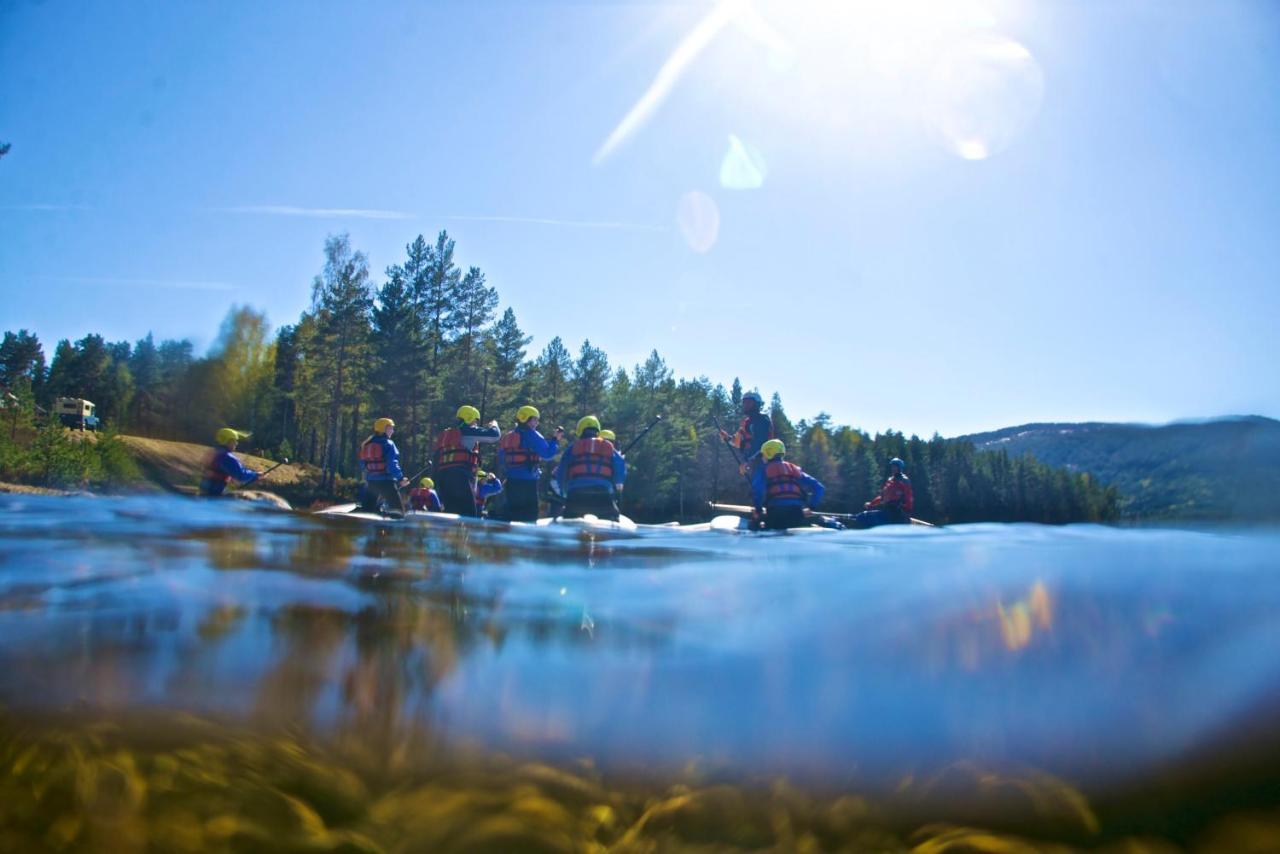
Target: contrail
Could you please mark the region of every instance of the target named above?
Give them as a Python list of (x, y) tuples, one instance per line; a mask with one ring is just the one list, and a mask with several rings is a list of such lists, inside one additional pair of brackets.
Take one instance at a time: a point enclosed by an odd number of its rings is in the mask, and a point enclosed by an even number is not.
[(353, 218), (379, 220), (402, 220), (415, 218), (412, 213), (400, 211), (373, 209), (317, 208), (277, 205), (264, 205), (260, 206), (242, 206), (213, 209), (218, 212), (248, 214), (256, 214), (324, 218)]

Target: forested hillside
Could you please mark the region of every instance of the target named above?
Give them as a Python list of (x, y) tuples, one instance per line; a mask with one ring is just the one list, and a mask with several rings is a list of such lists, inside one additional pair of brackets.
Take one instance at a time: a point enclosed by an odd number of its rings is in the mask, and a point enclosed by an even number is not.
[[(12, 393), (11, 419), (33, 419), (34, 405), (65, 396), (92, 399), (106, 423), (119, 431), (158, 438), (206, 442), (218, 426), (229, 425), (254, 432), (247, 449), (316, 464), (323, 472), (321, 491), (333, 494), (341, 477), (357, 474), (356, 449), (376, 416), (392, 416), (408, 472), (426, 465), (435, 433), (452, 423), (456, 407), (468, 402), (509, 429), (518, 406), (529, 401), (541, 410), (543, 427), (573, 426), (581, 415), (597, 414), (625, 445), (660, 413), (665, 421), (629, 453), (625, 511), (642, 520), (698, 517), (710, 500), (744, 501), (747, 488), (714, 428), (718, 421), (732, 432), (748, 376), (725, 385), (705, 377), (676, 379), (656, 350), (641, 365), (617, 366), (586, 338), (574, 354), (557, 335), (532, 359), (527, 349), (531, 341), (478, 267), (460, 267), (452, 240), (442, 231), (432, 243), (420, 235), (407, 245), (405, 257), (375, 284), (366, 257), (343, 235), (327, 239), (309, 310), (273, 334), (264, 315), (247, 306), (232, 306), (210, 353), (197, 357), (189, 341), (108, 342), (98, 334), (58, 342), (47, 368), (42, 344), (27, 330), (6, 333), (0, 352), (0, 385)], [(873, 436), (851, 426), (836, 426), (825, 413), (792, 423), (776, 390), (765, 390), (777, 435), (789, 446), (789, 456), (827, 484), (826, 509), (857, 510), (880, 489), (891, 457), (903, 457), (916, 488), (916, 516), (938, 522), (987, 520), (1060, 522), (1116, 519), (1118, 496), (1087, 477), (1001, 452), (980, 454), (968, 441), (911, 438), (893, 431)], [(33, 479), (38, 468), (0, 432), (0, 476)]]
[(1029, 453), (1048, 464), (1091, 474), (1102, 483), (1119, 488), (1123, 516), (1141, 519), (1215, 519), (1280, 520), (1280, 421), (1254, 416), (1156, 426), (1100, 423), (1031, 424), (963, 437), (983, 450), (1003, 449), (1012, 455)]

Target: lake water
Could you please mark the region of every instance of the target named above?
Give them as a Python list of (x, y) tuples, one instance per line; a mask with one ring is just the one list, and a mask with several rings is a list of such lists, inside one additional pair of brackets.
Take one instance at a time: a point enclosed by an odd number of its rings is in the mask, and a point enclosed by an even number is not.
[[(0, 846), (104, 849), (306, 847), (312, 850), (676, 850), (699, 845), (784, 850), (1075, 850), (1280, 850), (1280, 533), (1269, 530), (1203, 531), (990, 525), (773, 536), (649, 529), (635, 536), (438, 522), (368, 522), (260, 510), (242, 501), (0, 496)], [(983, 837), (1026, 848), (975, 847)]]

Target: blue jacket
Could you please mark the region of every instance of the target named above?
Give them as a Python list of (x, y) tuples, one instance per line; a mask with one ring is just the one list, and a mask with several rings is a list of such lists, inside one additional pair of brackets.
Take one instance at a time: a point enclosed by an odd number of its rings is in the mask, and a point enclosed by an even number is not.
[[(544, 460), (553, 459), (559, 450), (558, 440), (545, 438), (536, 430), (530, 428), (526, 425), (517, 425), (517, 430), (521, 438), (521, 447), (534, 453)], [(541, 467), (537, 465), (519, 465), (509, 469), (506, 464), (506, 451), (499, 447), (497, 458), (498, 467), (508, 480), (539, 480), (541, 475)]]
[[(751, 482), (754, 506), (758, 510), (766, 506), (767, 483), (766, 474), (767, 465), (762, 464), (755, 468), (751, 476)], [(823, 496), (825, 491), (824, 486), (815, 478), (802, 471), (800, 477), (801, 488), (808, 494), (808, 501), (807, 506), (811, 509), (815, 509)], [(785, 499), (772, 502), (773, 506), (799, 506), (800, 502), (796, 500)]]
[(244, 484), (251, 483), (260, 476), (257, 472), (246, 469), (231, 451), (223, 447), (215, 450), (208, 461), (205, 475), (200, 482), (200, 493), (206, 495), (222, 495), (227, 482), (223, 478), (211, 476), (216, 472)]
[(382, 473), (371, 474), (365, 471), (365, 464), (361, 462), (361, 468), (366, 480), (373, 481), (387, 480), (398, 481), (404, 477), (399, 461), (398, 449), (393, 441), (384, 435), (379, 434), (370, 439), (370, 444), (375, 443), (383, 445), (383, 460), (385, 464), (385, 469)]
[(568, 472), (573, 463), (572, 444), (565, 451), (555, 470), (554, 477), (559, 484), (563, 495), (567, 496), (576, 489), (605, 487), (616, 493), (622, 486), (625, 480), (626, 470), (625, 460), (615, 448), (612, 455), (613, 480), (602, 477), (588, 476), (568, 480)]
[(476, 492), (478, 503), (482, 505), (484, 501), (493, 496), (502, 492), (503, 488), (502, 484), (497, 478), (491, 479), (486, 479), (477, 483)]

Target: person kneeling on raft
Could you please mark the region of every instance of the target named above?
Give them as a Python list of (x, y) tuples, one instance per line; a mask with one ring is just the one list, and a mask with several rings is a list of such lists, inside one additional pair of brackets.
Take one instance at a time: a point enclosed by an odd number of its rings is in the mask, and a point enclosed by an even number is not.
[(526, 405), (517, 410), (515, 428), (501, 437), (498, 452), (498, 469), (505, 477), (506, 505), (503, 517), (510, 521), (533, 522), (537, 520), (539, 507), (538, 485), (542, 472), (540, 461), (553, 459), (559, 451), (559, 443), (565, 434), (559, 427), (549, 441), (537, 429), (541, 415), (534, 406)]
[(904, 474), (905, 464), (900, 458), (890, 459), (891, 475), (885, 483), (880, 494), (864, 505), (866, 509), (854, 518), (852, 527), (867, 528), (885, 524), (910, 524), (910, 515), (913, 509), (913, 493), (909, 478)]
[(251, 434), (225, 427), (218, 430), (215, 435), (216, 448), (209, 454), (199, 486), (199, 494), (208, 497), (217, 497), (223, 494), (229, 481), (233, 479), (242, 484), (251, 483), (259, 477), (259, 473), (245, 468), (234, 453), (239, 440), (248, 438)]
[(617, 521), (620, 514), (616, 503), (622, 492), (625, 479), (625, 461), (610, 442), (599, 437), (600, 421), (594, 416), (585, 416), (577, 424), (578, 439), (563, 454), (554, 476), (565, 499), (563, 518), (578, 518), (590, 514), (602, 519)]
[(439, 512), (443, 511), (443, 506), (434, 488), (434, 481), (429, 477), (423, 477), (420, 481), (420, 485), (410, 491), (409, 496), (411, 508), (416, 511)]
[(499, 442), (501, 432), (496, 421), (492, 421), (485, 427), (479, 427), (480, 411), (471, 405), (464, 405), (457, 409), (455, 426), (445, 429), (437, 439), (432, 458), (432, 471), (439, 488), (439, 495), (447, 512), (469, 517), (477, 516), (475, 478), (480, 462), (479, 444)]
[(359, 509), (371, 512), (384, 512), (403, 515), (404, 507), (399, 488), (408, 484), (400, 465), (398, 449), (391, 438), (396, 428), (393, 419), (383, 417), (375, 420), (372, 433), (360, 445), (359, 458), (365, 481), (366, 488), (362, 494)]
[(785, 460), (785, 446), (781, 440), (771, 439), (763, 443), (761, 454), (764, 464), (756, 467), (752, 476), (752, 488), (755, 511), (753, 521), (758, 520), (763, 512), (764, 528), (773, 530), (807, 526), (812, 524), (805, 514), (806, 508), (814, 510), (825, 492), (823, 485), (796, 465)]

